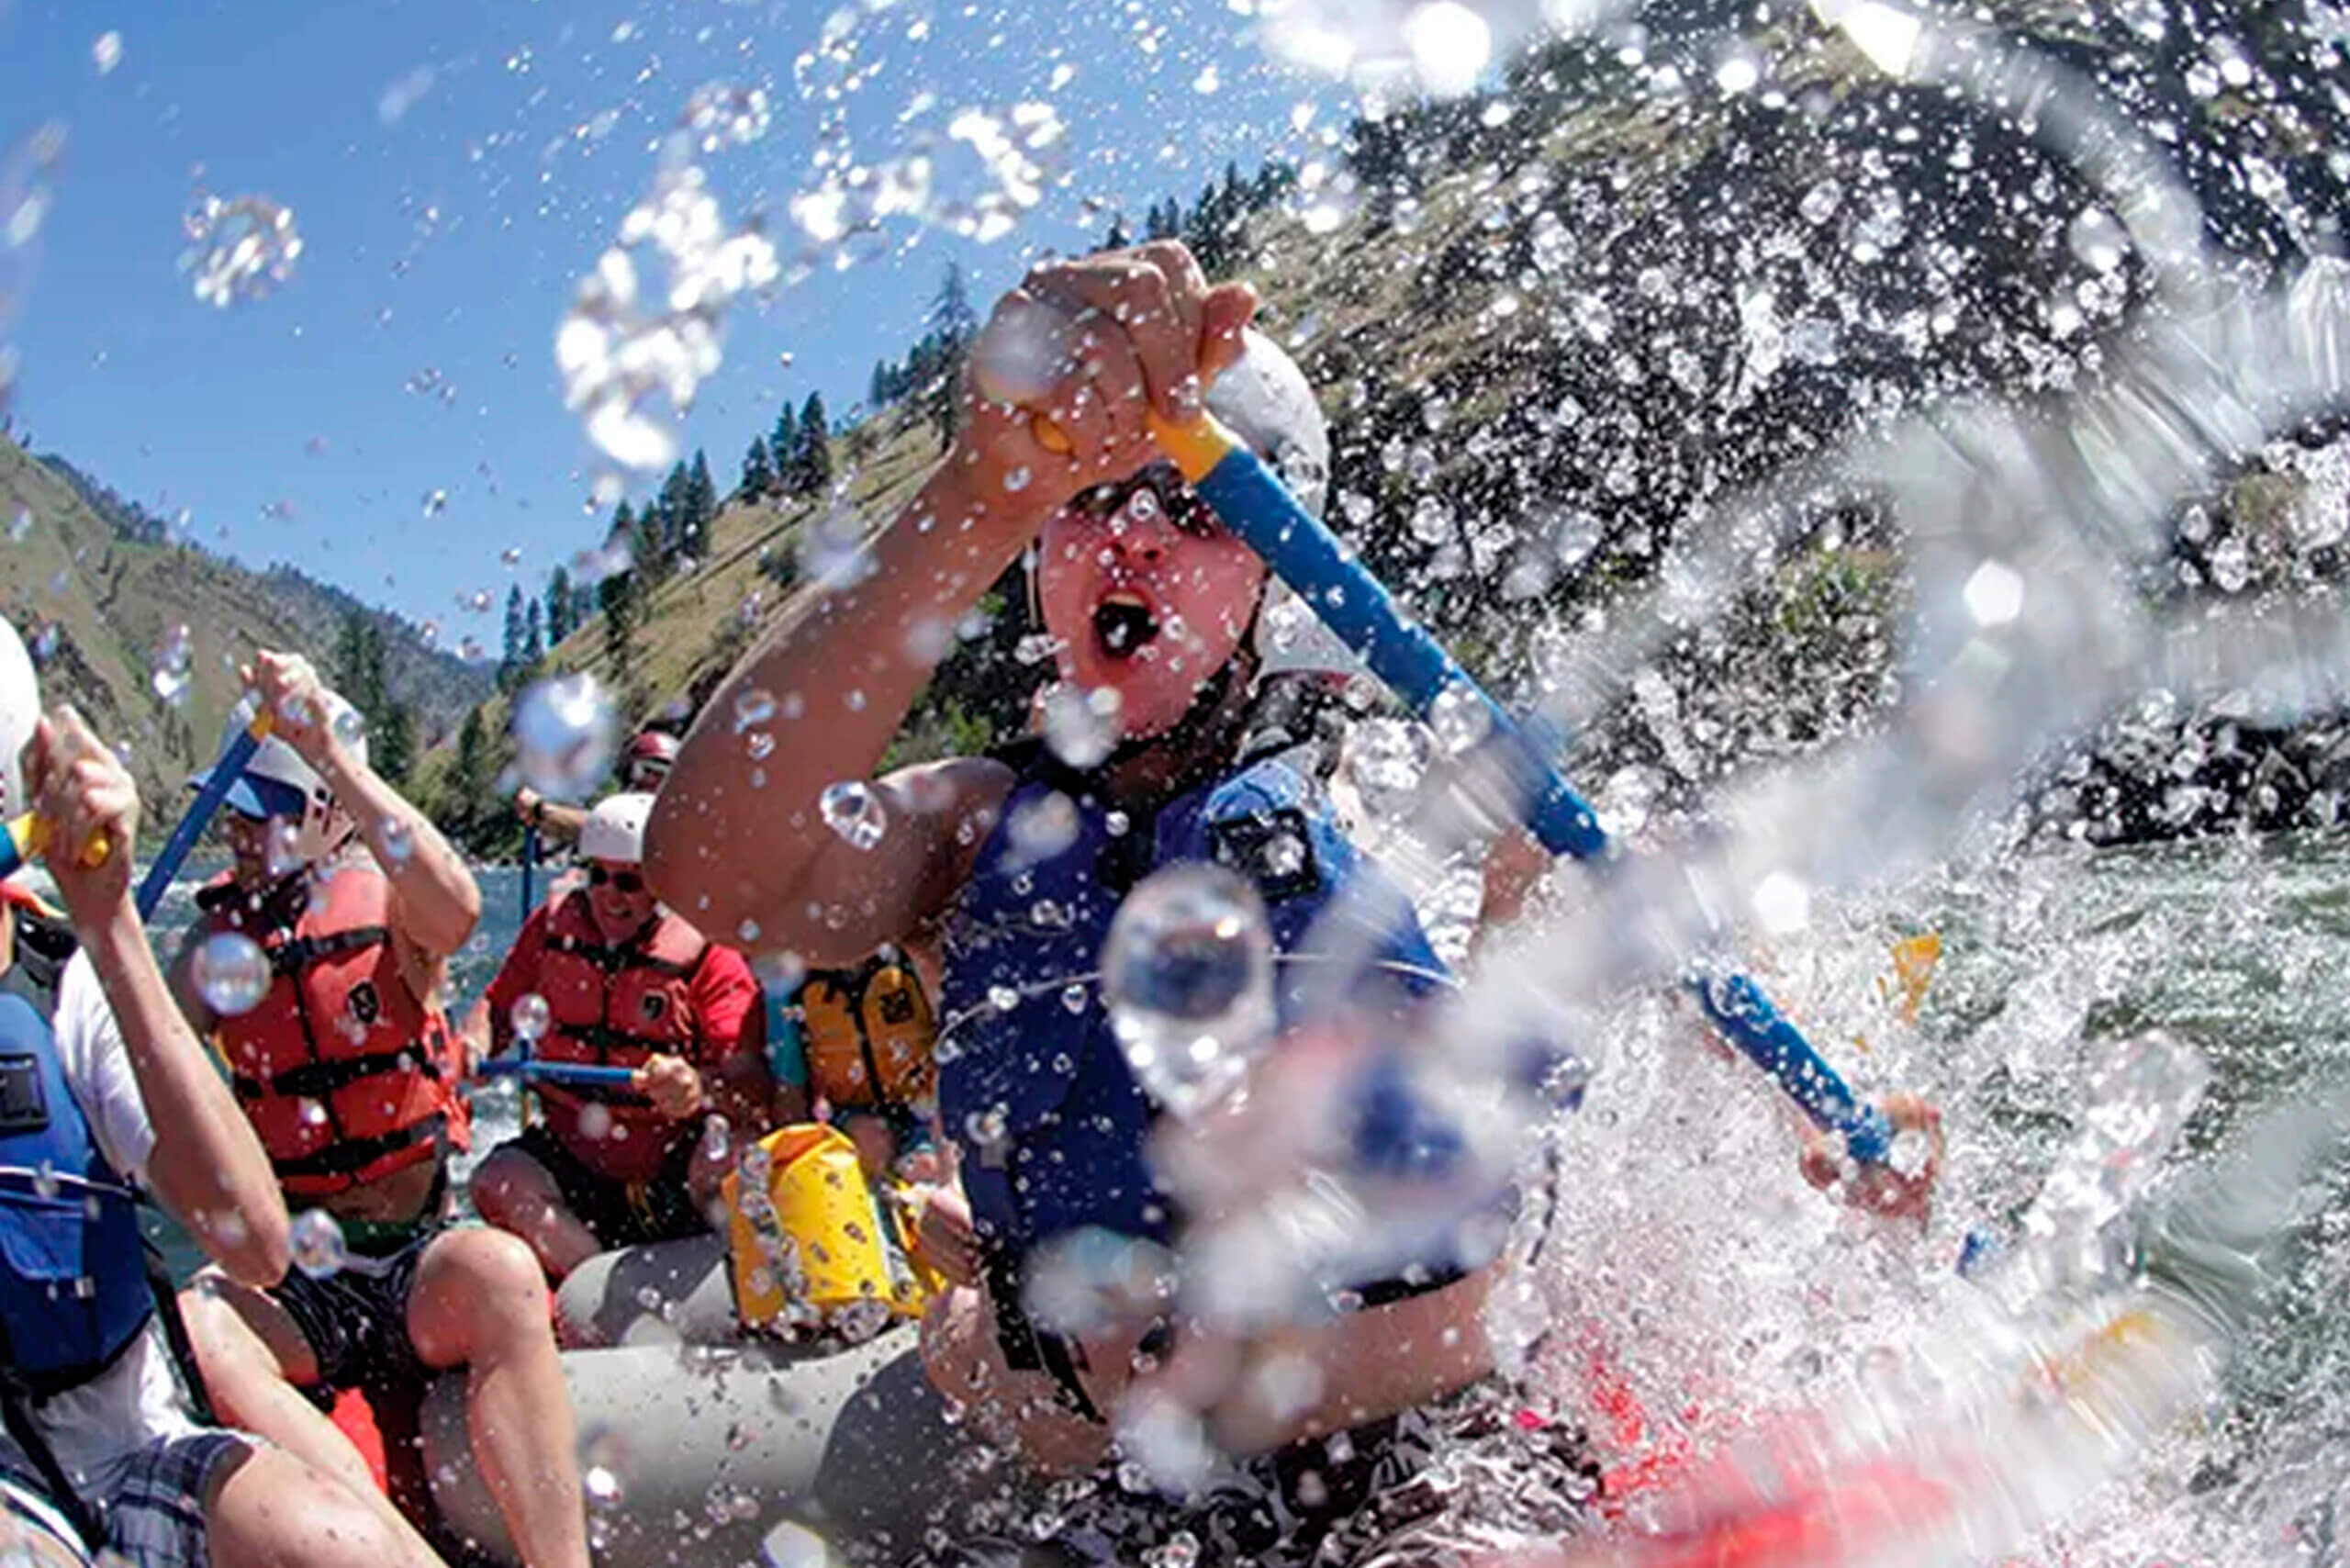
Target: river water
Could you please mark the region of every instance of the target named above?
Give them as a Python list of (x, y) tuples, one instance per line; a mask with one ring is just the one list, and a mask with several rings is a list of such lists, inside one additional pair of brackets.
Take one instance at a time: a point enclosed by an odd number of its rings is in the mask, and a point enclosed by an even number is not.
[[(1568, 1171), (1540, 1259), (1495, 1310), (1501, 1338), (1565, 1410), (1587, 1395), (1573, 1367), (1544, 1356), (1550, 1330), (1570, 1321), (1597, 1327), (1619, 1376), (1669, 1430), (1706, 1439), (1769, 1411), (1833, 1406), (1892, 1340), (1968, 1320), (1981, 1286), (1960, 1280), (1953, 1263), (1968, 1231), (1998, 1232), (2028, 1206), (2085, 1118), (2083, 1082), (2114, 1044), (2160, 1031), (2209, 1063), (2210, 1082), (2165, 1164), (2166, 1175), (2191, 1170), (2261, 1106), (2312, 1099), (2344, 1078), (2350, 1051), (2350, 839), (2310, 836), (2222, 841), (2119, 851), (2004, 851), (1965, 869), (1818, 902), (1810, 930), (1751, 957), (1758, 978), (1863, 1091), (1912, 1088), (1945, 1108), (1950, 1150), (1932, 1221), (1920, 1235), (1822, 1202), (1796, 1176), (1790, 1116), (1755, 1073), (1710, 1051), (1691, 1012), (1667, 995), (1635, 997), (1611, 1012), (1585, 1111), (1553, 1132)], [(2087, 1565), (2343, 1562), (2335, 1514), (2350, 1498), (2350, 1325), (2334, 1307), (2350, 1285), (2350, 1168), (2335, 1163), (2320, 1213), (2284, 1239), (2268, 1307), (2230, 1359), (2213, 1400), (2030, 1545), (2022, 1562)], [(452, 969), (457, 1005), (470, 1006), (521, 921), (518, 872), (482, 867), (483, 925)], [(1897, 1018), (1878, 986), (1892, 940), (1923, 929), (1941, 934), (1944, 955), (1914, 1025)], [(476, 1098), (478, 1148), (513, 1126), (512, 1091), (499, 1084)], [(156, 921), (166, 939), (187, 917), (183, 886)]]

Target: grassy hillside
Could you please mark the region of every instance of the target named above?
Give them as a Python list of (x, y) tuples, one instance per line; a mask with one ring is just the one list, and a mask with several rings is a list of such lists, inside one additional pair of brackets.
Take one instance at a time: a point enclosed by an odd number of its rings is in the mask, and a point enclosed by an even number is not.
[[(239, 693), (236, 666), (257, 646), (299, 649), (330, 668), (334, 633), (348, 599), (285, 573), (256, 574), (191, 546), (129, 538), (95, 505), (87, 488), (0, 436), (0, 609), (34, 648), (47, 699), (73, 700), (128, 756), (151, 810), (167, 807), (189, 771), (211, 755)], [(406, 643), (406, 679), (433, 722), (444, 724), (487, 689), (488, 676), (424, 652), (406, 627), (387, 617), (394, 646)], [(185, 690), (158, 689), (155, 666), (174, 628), (187, 627)]]

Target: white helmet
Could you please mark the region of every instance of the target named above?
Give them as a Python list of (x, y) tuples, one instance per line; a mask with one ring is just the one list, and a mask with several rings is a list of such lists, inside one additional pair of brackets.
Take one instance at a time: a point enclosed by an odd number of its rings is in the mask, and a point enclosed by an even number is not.
[(13, 817), (28, 809), (21, 771), (21, 753), (35, 731), (40, 713), (40, 698), (36, 673), (27, 650), (12, 624), (0, 618), (0, 816)]
[(1244, 355), (1213, 382), (1205, 399), (1207, 410), (1273, 467), (1301, 503), (1318, 520), (1324, 515), (1331, 473), (1331, 444), (1327, 422), (1309, 382), (1296, 363), (1266, 335), (1251, 328), (1244, 330)]
[[(284, 740), (273, 734), (263, 739), (223, 799), (229, 809), (250, 818), (279, 820), (294, 824), (292, 840), (286, 846), (294, 859), (306, 866), (323, 860), (348, 838), (353, 824), (341, 809), (330, 785)], [(353, 711), (344, 699), (330, 691), (325, 700), (329, 723)], [(345, 748), (363, 765), (368, 758), (364, 734), (345, 742)], [(209, 767), (196, 775), (189, 782), (199, 789), (212, 777)]]
[(592, 810), (581, 826), (577, 846), (582, 858), (629, 866), (642, 865), (645, 827), (656, 797), (647, 792), (627, 792), (608, 797)]

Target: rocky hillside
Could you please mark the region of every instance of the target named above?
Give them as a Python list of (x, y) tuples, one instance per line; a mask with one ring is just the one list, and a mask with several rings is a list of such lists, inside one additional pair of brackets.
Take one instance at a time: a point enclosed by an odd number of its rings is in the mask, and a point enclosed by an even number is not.
[[(1259, 284), (1269, 324), (1304, 360), (1337, 426), (1334, 524), (1494, 689), (1522, 700), (1565, 678), (1603, 643), (1611, 607), (1651, 579), (1675, 537), (1751, 485), (1930, 400), (1986, 391), (2031, 401), (2089, 385), (2149, 296), (2149, 277), (2103, 196), (2024, 131), (1948, 94), (1892, 82), (1807, 14), (1685, 8), (1521, 60), (1497, 93), (1356, 124), (1337, 162), (1304, 184), (1289, 209), (1246, 218), (1227, 269)], [(1575, 772), (1594, 783), (1629, 768), (1658, 800), (1690, 799), (1731, 770), (1828, 743), (1866, 722), (1895, 687), (1887, 625), (1904, 593), (1890, 523), (1861, 498), (1818, 502), (1807, 543), (1754, 566), (1745, 593), (1666, 647), (1583, 738)], [(2337, 230), (2349, 167), (2334, 45), (2313, 37), (2297, 7), (2185, 5), (2166, 30), (2056, 6), (2000, 7), (1999, 20), (2153, 127), (2205, 209), (2208, 240), (2246, 274), (2290, 270)], [(937, 449), (919, 420), (890, 414), (855, 431), (830, 499), (729, 506), (709, 562), (653, 591), (628, 661), (633, 719), (666, 709), (681, 717), (755, 632), (774, 620), (809, 538), (853, 537), (881, 521)], [(2244, 595), (2342, 577), (2339, 517), (2305, 530), (2295, 558), (2266, 575), (2212, 566), (2271, 549), (2272, 520), (2308, 487), (2291, 456), (2252, 453), (2177, 535), (2175, 577), (2150, 593)], [(1019, 608), (1013, 602), (945, 670), (909, 748), (969, 744), (1042, 675), (1011, 655)], [(621, 672), (600, 617), (554, 652), (553, 666)], [(471, 778), (486, 788), (503, 714), (489, 711)]]
[(0, 436), (0, 609), (25, 636), (42, 668), (45, 696), (77, 702), (108, 738), (125, 745), (151, 809), (168, 803), (188, 772), (213, 751), (237, 694), (236, 663), (258, 645), (302, 649), (330, 666), (341, 621), (349, 610), (375, 615), (384, 629), (391, 690), (417, 711), (429, 735), (447, 727), (487, 693), (490, 677), (428, 646), (408, 624), (289, 570), (257, 574), (188, 544), (169, 543), (98, 483), (56, 458), (36, 459)]

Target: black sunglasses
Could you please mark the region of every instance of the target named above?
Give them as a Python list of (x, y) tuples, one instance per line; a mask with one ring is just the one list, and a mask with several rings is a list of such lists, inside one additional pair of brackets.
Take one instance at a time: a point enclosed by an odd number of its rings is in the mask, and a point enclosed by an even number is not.
[(612, 871), (602, 866), (591, 866), (587, 873), (591, 886), (601, 887), (610, 882), (622, 895), (634, 895), (643, 891), (645, 885), (641, 873), (630, 870)]
[(1179, 469), (1169, 461), (1153, 462), (1126, 481), (1091, 487), (1073, 498), (1070, 505), (1093, 521), (1106, 521), (1128, 507), (1136, 495), (1147, 493), (1177, 528), (1197, 538), (1215, 538), (1224, 532), (1222, 524), (1205, 500), (1183, 479)]

